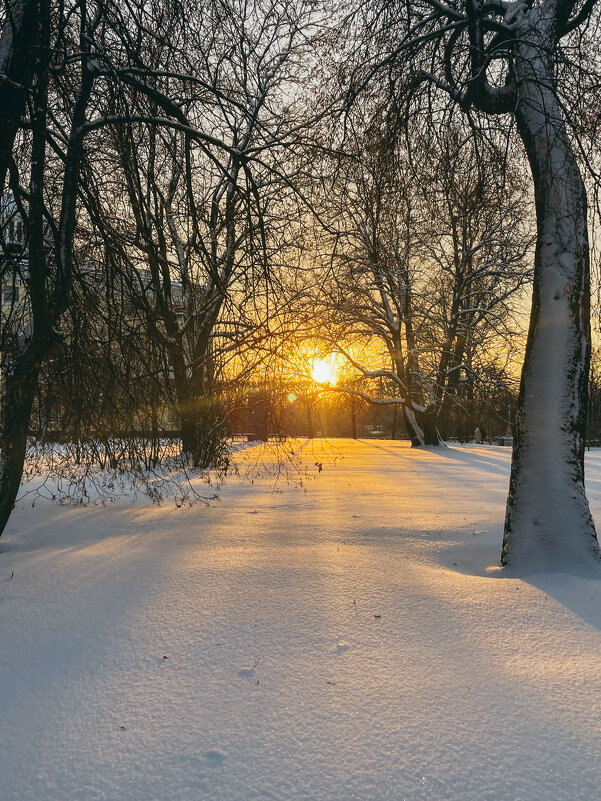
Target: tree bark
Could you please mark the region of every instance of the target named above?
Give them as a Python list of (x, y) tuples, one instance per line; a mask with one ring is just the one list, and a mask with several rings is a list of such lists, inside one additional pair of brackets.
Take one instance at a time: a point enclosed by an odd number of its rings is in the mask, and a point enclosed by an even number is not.
[(538, 18), (519, 36), (514, 68), (519, 87), (516, 114), (519, 133), (524, 144), (534, 180), (538, 233), (535, 260), (534, 291), (528, 339), (523, 369), (502, 554), (503, 564), (548, 571), (588, 561), (600, 555), (595, 530), (584, 488), (584, 454), (588, 372), (590, 356), (590, 286), (586, 191), (554, 88), (554, 33), (552, 19), (544, 17), (544, 6), (539, 6)]
[(436, 406), (428, 407), (425, 411), (421, 411), (415, 407), (410, 398), (407, 398), (403, 406), (405, 424), (412, 443), (412, 447), (429, 446), (439, 446), (441, 443), (436, 423)]
[(437, 426), (437, 407), (433, 406), (428, 408), (425, 412), (415, 412), (416, 417), (420, 427), (423, 432), (424, 445), (429, 446), (439, 446), (441, 442)]
[(6, 18), (0, 34), (0, 195), (3, 191), (6, 175), (12, 156), (13, 144), (25, 110), (27, 96), (32, 84), (34, 73), (34, 52), (40, 26), (40, 3), (36, 0), (10, 0), (6, 4)]
[[(65, 162), (61, 200), (56, 268), (53, 287), (48, 287), (48, 265), (43, 245), (44, 181), (48, 92), (48, 66), (50, 47), (50, 5), (45, 0), (39, 4), (37, 40), (38, 54), (35, 64), (37, 82), (34, 92), (33, 134), (30, 185), (29, 234), (29, 290), (31, 306), (30, 335), (19, 331), (11, 353), (6, 355), (3, 367), (2, 430), (0, 437), (0, 536), (4, 530), (18, 492), (23, 470), (32, 409), (41, 365), (53, 346), (56, 325), (70, 304), (74, 262), (73, 243), (76, 224), (77, 200), (83, 155), (83, 124), (94, 81), (94, 73), (88, 69), (87, 55), (83, 53), (81, 85), (74, 103)], [(23, 346), (17, 341), (21, 336), (26, 340)]]
[(39, 362), (33, 354), (31, 347), (28, 353), (22, 358), (16, 370), (11, 374), (7, 372), (4, 381), (5, 385), (2, 400), (2, 408), (0, 438), (0, 534), (3, 533), (15, 503), (19, 489), (23, 472), (33, 402), (35, 395), (39, 370)]

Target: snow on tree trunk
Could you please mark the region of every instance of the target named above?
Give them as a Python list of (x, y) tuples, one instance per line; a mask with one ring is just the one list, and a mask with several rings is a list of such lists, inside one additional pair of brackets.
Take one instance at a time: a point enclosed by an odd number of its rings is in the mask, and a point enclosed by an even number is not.
[(412, 447), (429, 446), (437, 446), (441, 444), (436, 423), (436, 408), (433, 404), (423, 411), (416, 408), (410, 398), (407, 398), (403, 407), (406, 428), (412, 443)]
[(521, 30), (514, 67), (520, 90), (516, 112), (518, 128), (528, 156), (534, 181), (538, 231), (532, 309), (525, 361), (523, 369), (502, 554), (502, 563), (520, 568), (547, 571), (570, 569), (592, 562), (599, 554), (596, 534), (584, 488), (584, 445), (588, 372), (590, 353), (590, 286), (586, 191), (554, 89), (553, 28), (551, 17), (546, 18), (543, 4), (533, 25), (531, 9), (528, 30)]
[(412, 447), (419, 447), (425, 444), (424, 432), (420, 427), (417, 421), (415, 413), (410, 402), (406, 401), (403, 407), (406, 427), (412, 443)]

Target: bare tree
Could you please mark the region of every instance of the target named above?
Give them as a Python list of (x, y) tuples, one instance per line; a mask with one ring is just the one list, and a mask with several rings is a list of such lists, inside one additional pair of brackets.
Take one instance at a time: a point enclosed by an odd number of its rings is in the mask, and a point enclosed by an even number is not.
[(13, 145), (17, 136), (34, 81), (42, 75), (45, 67), (51, 56), (47, 46), (49, 15), (49, 3), (45, 0), (4, 0), (0, 13), (0, 109), (2, 110), (0, 118), (0, 194), (4, 191), (6, 175), (12, 158)]
[[(291, 108), (314, 24), (313, 3), (257, 3), (252, 6), (236, 0), (214, 0), (200, 10), (195, 2), (104, 2), (77, 0), (72, 3), (36, 4), (24, 28), (27, 3), (7, 3), (0, 56), (10, 75), (34, 53), (32, 78), (19, 87), (14, 106), (18, 132), (8, 142), (11, 191), (26, 229), (27, 270), (14, 258), (3, 261), (3, 271), (12, 270), (14, 287), (21, 269), (28, 309), (26, 324), (4, 329), (3, 362), (0, 494), (0, 531), (4, 528), (19, 488), (39, 373), (58, 339), (82, 330), (74, 304), (86, 281), (75, 281), (94, 261), (108, 269), (129, 267), (128, 298), (146, 311), (145, 322), (169, 356), (162, 380), (168, 397), (171, 371), (180, 378), (175, 403), (189, 442), (199, 421), (198, 404), (210, 396), (215, 376), (215, 341), (235, 343), (237, 333), (266, 310), (258, 296), (247, 316), (240, 314), (235, 301), (253, 295), (253, 266), (266, 267), (268, 245), (265, 219), (279, 187), (288, 189), (291, 182), (280, 153), (294, 143), (301, 122)], [(111, 173), (98, 176), (116, 154), (116, 163), (125, 180), (111, 183)], [(100, 244), (79, 262), (77, 255), (86, 251), (85, 238), (93, 229)], [(134, 234), (118, 227), (130, 215), (135, 224)], [(192, 275), (194, 265), (201, 265), (202, 281)], [(109, 185), (112, 191), (101, 196), (97, 190)], [(113, 149), (106, 147), (113, 130)]]
[(597, 539), (584, 490), (584, 442), (590, 338), (589, 309), (589, 251), (587, 227), (587, 196), (578, 161), (578, 147), (570, 130), (572, 108), (578, 114), (578, 95), (573, 86), (591, 83), (589, 70), (596, 74), (596, 66), (587, 63), (587, 48), (594, 50), (599, 21), (595, 0), (544, 0), (538, 3), (419, 0), (412, 2), (378, 4), (367, 23), (373, 59), (367, 68), (364, 61), (352, 79), (353, 95), (372, 84), (376, 77), (391, 79), (396, 101), (429, 109), (430, 119), (440, 122), (441, 98), (446, 97), (467, 115), (475, 129), (485, 133), (492, 119), (498, 116), (506, 131), (514, 121), (531, 167), (538, 227), (531, 320), (523, 370), (502, 555), (503, 564), (564, 567), (566, 560), (586, 563), (598, 555)]
[[(23, 470), (31, 413), (40, 367), (50, 351), (57, 332), (57, 326), (69, 303), (74, 264), (73, 243), (77, 213), (76, 203), (83, 156), (84, 124), (97, 74), (91, 52), (100, 18), (98, 5), (89, 14), (86, 2), (51, 19), (48, 13), (40, 16), (34, 84), (27, 101), (30, 135), (19, 165), (12, 159), (10, 186), (22, 220), (26, 222), (27, 270), (22, 273), (28, 300), (29, 316), (27, 328), (13, 327), (3, 343), (2, 360), (2, 394), (0, 444), (0, 532), (4, 529), (16, 498)], [(73, 55), (69, 64), (63, 66), (63, 84), (65, 96), (50, 92), (51, 43), (58, 40), (61, 47), (70, 47)], [(54, 157), (60, 165), (57, 177), (58, 189), (51, 198), (56, 207), (49, 212), (47, 179), (49, 163), (48, 142), (55, 146)], [(61, 121), (52, 136), (48, 130), (52, 119)], [(74, 11), (67, 27), (65, 23), (69, 11)], [(23, 179), (28, 180), (28, 187), (23, 186)]]
[[(280, 115), (279, 108), (304, 53), (311, 17), (304, 4), (254, 4), (253, 8), (236, 2), (220, 2), (206, 7), (202, 16), (191, 9), (186, 26), (182, 19), (184, 49), (162, 33), (154, 38), (154, 50), (146, 60), (145, 71), (135, 70), (126, 80), (130, 90), (115, 99), (116, 115), (112, 127), (112, 149), (116, 166), (98, 208), (123, 266), (127, 268), (128, 300), (146, 319), (148, 335), (167, 355), (174, 388), (172, 410), (179, 423), (184, 451), (194, 465), (211, 466), (225, 458), (225, 422), (219, 407), (219, 371), (232, 362), (232, 355), (253, 344), (267, 315), (260, 291), (278, 247), (273, 229), (280, 225), (291, 167), (279, 157), (295, 128), (296, 118)], [(175, 127), (160, 130), (155, 121), (157, 104), (177, 116), (169, 85), (176, 77), (184, 86), (185, 125), (181, 112)], [(111, 212), (116, 191), (124, 213), (117, 220)], [(203, 135), (210, 123), (211, 137)]]
[[(436, 445), (448, 436), (451, 415), (474, 418), (467, 395), (491, 361), (499, 363), (501, 354), (509, 352), (520, 335), (513, 310), (530, 275), (526, 257), (532, 242), (528, 221), (528, 207), (519, 179), (507, 175), (501, 184), (494, 175), (498, 152), (492, 147), (475, 152), (467, 133), (456, 126), (444, 135), (426, 137), (423, 132), (409, 147), (383, 126), (369, 121), (364, 129), (346, 137), (344, 158), (337, 157), (334, 177), (323, 189), (330, 231), (322, 237), (326, 257), (325, 278), (306, 299), (320, 320), (328, 319), (327, 333), (316, 334), (353, 364), (357, 380), (351, 389), (370, 397), (370, 383), (379, 388), (383, 379), (393, 397), (375, 399), (402, 406), (406, 426), (414, 445)], [(378, 369), (368, 368), (352, 343), (367, 347), (369, 364), (379, 363)], [(338, 383), (336, 391), (352, 390)]]

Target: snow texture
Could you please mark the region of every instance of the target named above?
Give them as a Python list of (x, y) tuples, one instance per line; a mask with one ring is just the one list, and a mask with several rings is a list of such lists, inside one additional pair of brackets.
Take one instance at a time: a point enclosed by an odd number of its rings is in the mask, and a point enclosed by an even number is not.
[[(0, 547), (0, 801), (457, 801), (591, 801), (601, 796), (601, 582), (595, 577), (541, 573), (519, 578), (498, 568), (509, 467), (510, 449), (480, 446), (413, 451), (405, 443), (344, 441), (338, 450), (318, 441), (305, 444), (305, 462), (316, 478), (303, 489), (290, 485), (274, 495), (268, 481), (229, 479), (219, 505), (185, 508), (144, 504), (70, 508), (42, 501), (16, 509)], [(601, 451), (586, 456), (592, 513), (601, 515)]]

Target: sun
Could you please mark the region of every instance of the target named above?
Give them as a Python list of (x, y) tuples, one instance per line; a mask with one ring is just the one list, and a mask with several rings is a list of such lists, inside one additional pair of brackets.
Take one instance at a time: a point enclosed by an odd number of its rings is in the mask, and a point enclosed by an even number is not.
[(316, 383), (323, 384), (329, 384), (333, 386), (337, 383), (337, 371), (336, 358), (334, 354), (332, 354), (328, 357), (323, 359), (314, 359), (311, 368), (311, 377)]

